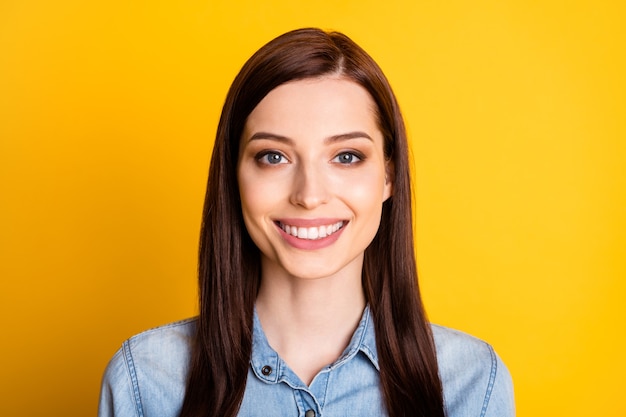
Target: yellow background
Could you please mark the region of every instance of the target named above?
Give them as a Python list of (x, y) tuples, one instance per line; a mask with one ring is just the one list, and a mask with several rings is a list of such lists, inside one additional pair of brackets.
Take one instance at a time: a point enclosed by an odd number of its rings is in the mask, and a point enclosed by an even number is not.
[(229, 84), (247, 57), (265, 42), (284, 31), (307, 25), (343, 30), (370, 52), (384, 69), (396, 91), (408, 122), (415, 163), (418, 262), (425, 300), (432, 320), (470, 332), (493, 343), (514, 376), (519, 416), (626, 416), (623, 398), (625, 363), (626, 228), (625, 13), (622, 1), (492, 0), (441, 1), (319, 0), (314, 2), (205, 0), (107, 0), (83, 1), (1, 0), (0, 5), (0, 317), (0, 416), (95, 416), (101, 373), (122, 340), (144, 329), (195, 314), (196, 248), (207, 169), (217, 118)]

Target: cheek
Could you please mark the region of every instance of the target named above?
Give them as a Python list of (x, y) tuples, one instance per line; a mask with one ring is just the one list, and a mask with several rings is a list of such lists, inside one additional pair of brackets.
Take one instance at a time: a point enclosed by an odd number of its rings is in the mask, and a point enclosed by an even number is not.
[(259, 206), (256, 201), (258, 198), (254, 185), (250, 180), (249, 175), (238, 173), (238, 181), (242, 212), (246, 227), (250, 233), (251, 220), (254, 218), (254, 209)]
[(258, 181), (258, 177), (250, 172), (244, 172), (239, 174), (238, 179), (239, 183), (240, 197), (244, 211), (254, 210), (260, 206), (264, 206), (264, 195), (266, 195), (265, 185), (263, 181)]
[(246, 172), (240, 172), (238, 176), (240, 197), (242, 207), (242, 211), (246, 227), (252, 237), (256, 234), (255, 229), (263, 228), (267, 227), (264, 222), (265, 216), (271, 212), (276, 203), (277, 197), (279, 191), (274, 181), (262, 180), (256, 171), (249, 170)]
[(370, 234), (372, 228), (377, 230), (382, 210), (382, 206), (384, 199), (384, 178), (376, 174), (372, 175), (362, 176), (356, 181), (345, 182), (340, 188), (344, 191), (340, 194), (343, 201), (348, 205), (358, 218), (359, 218), (368, 224), (362, 223), (363, 230)]
[(259, 211), (263, 208), (270, 206), (273, 200), (275, 200), (278, 193), (277, 186), (266, 181), (256, 181), (252, 180), (247, 182), (244, 181), (239, 183), (239, 191), (242, 204), (246, 204), (248, 208), (255, 211)]
[(337, 191), (342, 195), (351, 200), (365, 206), (372, 205), (381, 204), (384, 198), (385, 192), (385, 186), (384, 175), (381, 170), (376, 169), (374, 170), (365, 170), (356, 172), (352, 175), (344, 177), (337, 186)]
[(263, 212), (261, 204), (263, 204), (262, 194), (253, 184), (240, 176), (239, 180), (240, 198), (243, 217), (245, 227), (252, 240), (258, 248), (262, 249), (264, 240), (262, 239), (263, 233), (263, 225), (260, 217)]

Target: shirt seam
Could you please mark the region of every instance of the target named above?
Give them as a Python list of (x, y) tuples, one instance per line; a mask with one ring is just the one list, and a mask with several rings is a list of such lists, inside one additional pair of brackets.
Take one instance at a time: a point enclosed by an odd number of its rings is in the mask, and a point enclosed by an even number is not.
[(179, 327), (182, 327), (197, 321), (197, 316), (189, 318), (158, 326), (147, 329), (133, 336), (128, 339), (130, 341), (136, 341), (141, 339), (154, 333), (158, 333)]
[(480, 416), (483, 417), (486, 415), (487, 409), (489, 405), (490, 398), (495, 384), (495, 380), (497, 372), (497, 359), (495, 353), (493, 349), (490, 345), (487, 345), (490, 354), (491, 364), (491, 370), (488, 384)]
[(144, 416), (141, 398), (137, 376), (131, 351), (129, 342), (128, 340), (123, 343), (123, 349), (125, 361), (127, 369), (131, 382), (133, 397), (135, 405), (135, 410), (138, 417), (142, 417)]

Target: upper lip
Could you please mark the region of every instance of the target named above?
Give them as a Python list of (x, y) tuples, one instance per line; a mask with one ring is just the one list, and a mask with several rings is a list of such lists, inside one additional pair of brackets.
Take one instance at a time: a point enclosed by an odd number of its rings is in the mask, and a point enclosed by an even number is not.
[(274, 219), (274, 221), (286, 225), (300, 227), (315, 227), (331, 225), (335, 223), (342, 222), (346, 223), (346, 219), (334, 218), (317, 218), (313, 219), (293, 218), (281, 218), (279, 219)]

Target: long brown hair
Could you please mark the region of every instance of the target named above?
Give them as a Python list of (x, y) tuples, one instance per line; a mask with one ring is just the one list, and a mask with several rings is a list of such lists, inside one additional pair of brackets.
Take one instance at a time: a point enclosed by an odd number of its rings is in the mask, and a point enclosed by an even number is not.
[(327, 33), (318, 29), (300, 29), (281, 35), (258, 50), (245, 64), (235, 79), (227, 95), (219, 123), (211, 163), (203, 216), (199, 255), (200, 314), (181, 417), (219, 416), (236, 417), (243, 398), (252, 347), (252, 316), (260, 278), (260, 255), (245, 228), (242, 216), (236, 172), (241, 134), (248, 115), (271, 90), (286, 82), (332, 74), (340, 75), (359, 84), (369, 92), (377, 106), (378, 123), (385, 140), (385, 156), (393, 161), (393, 196), (383, 204), (381, 223), (377, 235), (365, 252), (362, 279), (366, 297), (373, 315), (380, 366), (381, 386), (388, 414), (393, 417), (408, 416), (444, 417), (442, 386), (439, 378), (434, 343), (420, 297), (414, 256), (408, 147), (403, 120), (393, 92), (381, 70), (369, 55), (345, 35), (335, 32)]

